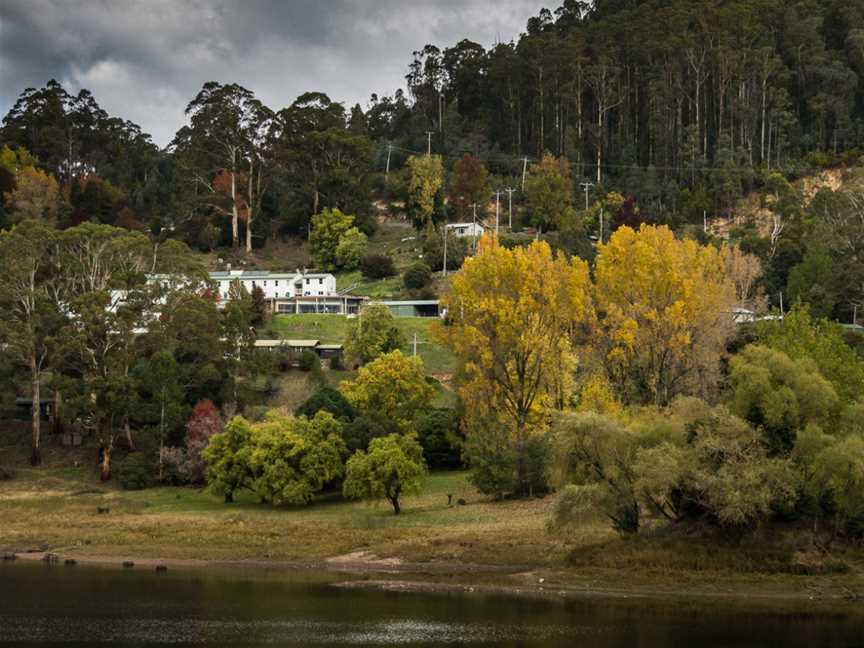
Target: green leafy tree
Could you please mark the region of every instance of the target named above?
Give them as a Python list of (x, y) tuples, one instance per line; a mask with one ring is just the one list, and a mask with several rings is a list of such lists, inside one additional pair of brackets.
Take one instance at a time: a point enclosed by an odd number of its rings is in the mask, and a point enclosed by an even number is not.
[(400, 497), (420, 492), (425, 469), (421, 447), (412, 436), (394, 434), (384, 437), (372, 439), (369, 445), (368, 451), (358, 450), (348, 462), (346, 468), (346, 476), (343, 486), (343, 493), (346, 497), (358, 499), (385, 499), (389, 501), (397, 515), (401, 512)]
[(352, 454), (358, 450), (366, 450), (371, 440), (376, 438), (383, 437), (393, 434), (399, 434), (403, 432), (402, 428), (385, 414), (369, 411), (357, 415), (350, 423), (346, 424), (344, 431), (344, 437), (348, 451)]
[(405, 163), (409, 171), (408, 190), (408, 208), (416, 228), (422, 230), (430, 228), (435, 220), (436, 204), (436, 198), (443, 187), (443, 164), (441, 156), (437, 155), (427, 156), (410, 156)]
[(422, 361), (419, 357), (404, 356), (399, 349), (381, 355), (371, 362), (361, 367), (355, 380), (341, 382), (340, 388), (355, 410), (365, 413), (370, 412), (380, 413), (390, 418), (404, 430), (410, 430), (415, 416), (427, 407), (435, 392), (434, 388), (427, 382)]
[(247, 420), (239, 416), (232, 419), (225, 427), (224, 431), (211, 437), (207, 447), (202, 454), (207, 464), (206, 477), (208, 485), (213, 492), (224, 497), (226, 503), (233, 503), (235, 494), (242, 489), (251, 488), (254, 477), (251, 461), (251, 456), (253, 449), (253, 427)]
[(184, 393), (179, 366), (172, 353), (165, 350), (156, 353), (136, 367), (135, 376), (140, 391), (144, 394), (138, 406), (138, 418), (155, 425), (158, 431), (159, 447), (159, 479), (164, 478), (164, 446), (169, 434), (183, 422), (187, 413), (184, 401)]
[(389, 307), (383, 304), (372, 303), (363, 307), (358, 318), (351, 323), (346, 334), (345, 347), (347, 355), (364, 363), (370, 362), (381, 355), (401, 348), (405, 342), (404, 336), (398, 328), (394, 317)]
[(339, 390), (328, 385), (324, 385), (314, 392), (304, 403), (299, 406), (295, 412), (295, 416), (304, 416), (308, 418), (312, 418), (320, 411), (326, 411), (333, 415), (336, 419), (344, 421), (351, 421), (354, 417), (354, 412), (351, 405)]
[(159, 286), (147, 282), (146, 272), (153, 268), (154, 250), (148, 238), (140, 233), (109, 226), (88, 223), (63, 231), (58, 240), (58, 263), (63, 270), (58, 277), (55, 289), (69, 315), (69, 320), (63, 331), (60, 355), (63, 359), (58, 378), (62, 384), (66, 407), (82, 424), (93, 430), (100, 445), (102, 480), (111, 478), (111, 454), (119, 432), (124, 431), (131, 446), (130, 416), (135, 402), (135, 386), (130, 374), (143, 351), (135, 331), (148, 327), (160, 290)]
[(276, 505), (287, 504), (308, 504), (326, 485), (344, 474), (343, 456), (347, 453), (342, 436), (342, 424), (328, 412), (320, 411), (311, 419), (290, 417), (271, 411), (262, 422), (253, 425), (253, 447), (250, 457), (250, 464), (255, 476), (252, 488), (262, 500)]
[(179, 130), (172, 143), (179, 173), (185, 179), (189, 194), (188, 199), (194, 211), (215, 212), (230, 218), (232, 246), (240, 247), (239, 226), (242, 219), (246, 227), (245, 252), (251, 252), (253, 223), (258, 217), (270, 180), (272, 140), (279, 128), (273, 112), (259, 101), (252, 92), (236, 84), (222, 84), (208, 81), (188, 105), (185, 112), (191, 122)]
[(730, 381), (730, 407), (734, 413), (764, 431), (769, 449), (776, 455), (788, 455), (794, 446), (797, 433), (809, 423), (825, 423), (831, 421), (838, 413), (840, 400), (832, 384), (821, 375), (816, 364), (808, 358), (793, 360), (783, 352), (752, 344), (731, 360)]
[(787, 293), (790, 299), (794, 303), (799, 301), (808, 304), (814, 316), (819, 317), (830, 317), (839, 299), (836, 288), (838, 278), (835, 272), (833, 261), (828, 251), (823, 248), (812, 246), (805, 254), (801, 263), (792, 268), (787, 283)]
[(832, 386), (844, 403), (848, 404), (859, 400), (864, 392), (864, 362), (844, 340), (841, 327), (829, 321), (812, 317), (807, 307), (802, 305), (797, 305), (780, 320), (765, 320), (759, 323), (758, 332), (760, 343), (782, 352), (794, 359), (808, 358), (815, 363), (821, 375), (831, 382)]
[(43, 376), (48, 367), (63, 318), (58, 304), (53, 298), (53, 289), (57, 271), (54, 254), (55, 232), (43, 223), (28, 220), (20, 223), (10, 231), (0, 232), (0, 309), (3, 313), (0, 323), (0, 337), (5, 351), (15, 364), (26, 368), (29, 376), (31, 403), (31, 465), (41, 464), (41, 422), (40, 405)]
[(350, 271), (358, 269), (361, 261), (366, 253), (368, 245), (368, 240), (367, 236), (354, 226), (343, 234), (339, 239), (335, 252), (335, 264), (340, 270)]
[(812, 466), (813, 478), (809, 484), (810, 493), (819, 499), (830, 497), (834, 505), (835, 513), (834, 535), (850, 521), (864, 517), (864, 439), (860, 436), (850, 436), (828, 446), (816, 456)]
[(563, 157), (557, 159), (547, 152), (538, 164), (532, 165), (529, 176), (526, 178), (524, 190), (532, 224), (545, 230), (553, 228), (560, 229), (571, 224), (577, 217), (573, 208), (573, 190), (568, 161)]
[(312, 218), (312, 227), (310, 238), (312, 257), (318, 267), (325, 270), (334, 270), (338, 268), (337, 252), (340, 242), (346, 234), (353, 229), (354, 217), (343, 213), (337, 208), (323, 210)]

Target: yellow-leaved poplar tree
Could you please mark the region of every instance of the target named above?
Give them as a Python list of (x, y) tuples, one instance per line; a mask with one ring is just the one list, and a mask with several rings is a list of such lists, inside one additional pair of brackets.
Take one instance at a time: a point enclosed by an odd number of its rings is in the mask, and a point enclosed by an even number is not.
[[(461, 364), (457, 378), (460, 395), (466, 406), (468, 449), (476, 474), (483, 473), (484, 457), (494, 464), (486, 473), (495, 484), (477, 484), (481, 489), (498, 494), (509, 492), (525, 493), (531, 489), (530, 443), (533, 435), (542, 429), (545, 421), (544, 412), (548, 407), (562, 407), (569, 399), (576, 360), (576, 342), (592, 315), (588, 267), (584, 261), (554, 254), (544, 241), (510, 250), (500, 246), (494, 237), (486, 236), (481, 241), (477, 255), (467, 260), (442, 298), (442, 304), (447, 310), (446, 322), (436, 325), (434, 335), (453, 351)], [(502, 453), (510, 456), (501, 460)]]
[(735, 284), (726, 275), (723, 254), (714, 247), (701, 245), (694, 240), (678, 240), (667, 226), (643, 225), (636, 231), (626, 226), (619, 228), (605, 245), (600, 246), (595, 271), (595, 298), (602, 335), (604, 361), (609, 376), (629, 402), (665, 405), (680, 392), (704, 396), (717, 385), (720, 361), (727, 342), (734, 329), (733, 312), (736, 301)]

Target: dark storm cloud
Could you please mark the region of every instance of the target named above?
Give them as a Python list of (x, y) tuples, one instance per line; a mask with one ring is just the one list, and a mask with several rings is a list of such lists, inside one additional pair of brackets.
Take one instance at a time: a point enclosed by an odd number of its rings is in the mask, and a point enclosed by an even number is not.
[(365, 105), (371, 92), (389, 93), (402, 86), (412, 52), (431, 42), (445, 47), (467, 37), (486, 46), (518, 37), (529, 17), (539, 12), (538, 0), (437, 0), (235, 0), (148, 0), (136, 1), (1, 0), (0, 5), (0, 114), (5, 114), (21, 90), (55, 78), (73, 92), (86, 86), (109, 113), (138, 122), (160, 144), (166, 144), (183, 121), (183, 109), (205, 81), (237, 82), (253, 90), (264, 102), (276, 108), (289, 104), (300, 93), (313, 90), (326, 92), (335, 100)]

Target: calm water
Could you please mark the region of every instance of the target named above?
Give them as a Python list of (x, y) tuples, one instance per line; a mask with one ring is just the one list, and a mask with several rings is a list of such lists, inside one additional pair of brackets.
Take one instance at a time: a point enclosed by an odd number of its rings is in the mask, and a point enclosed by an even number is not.
[(724, 647), (728, 646), (827, 647), (864, 646), (864, 616), (841, 612), (830, 614), (723, 613), (716, 606), (699, 609), (649, 606), (635, 602), (573, 602), (524, 600), (478, 595), (389, 593), (339, 589), (327, 585), (332, 575), (290, 575), (188, 571), (160, 573), (141, 569), (74, 567), (0, 563), (0, 645), (33, 647), (110, 645), (123, 647), (164, 645), (251, 646), (408, 646), (617, 647), (655, 648), (663, 646)]

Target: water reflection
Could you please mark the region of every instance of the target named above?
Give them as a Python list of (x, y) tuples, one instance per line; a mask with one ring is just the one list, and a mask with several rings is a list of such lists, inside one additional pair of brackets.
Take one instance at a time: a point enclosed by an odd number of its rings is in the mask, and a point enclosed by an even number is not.
[(590, 646), (602, 647), (721, 646), (864, 646), (864, 616), (845, 611), (835, 614), (789, 614), (724, 612), (721, 606), (688, 608), (650, 605), (633, 601), (540, 601), (476, 595), (376, 592), (330, 587), (334, 575), (179, 571), (158, 574), (151, 571), (85, 567), (65, 568), (40, 565), (0, 564), (0, 645), (63, 646), (108, 645), (112, 646), (191, 645), (226, 646), (395, 646)]

